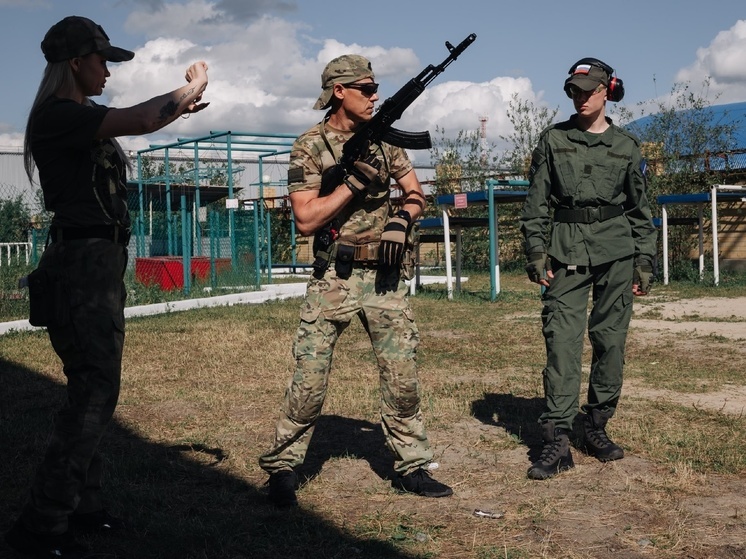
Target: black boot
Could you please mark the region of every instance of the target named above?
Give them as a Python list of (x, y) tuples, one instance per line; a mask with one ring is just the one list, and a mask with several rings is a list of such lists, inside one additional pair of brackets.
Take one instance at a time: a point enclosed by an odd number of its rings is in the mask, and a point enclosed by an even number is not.
[(586, 415), (583, 422), (584, 444), (585, 448), (588, 453), (603, 462), (611, 461), (620, 459), (624, 457), (624, 452), (622, 448), (610, 440), (605, 430), (605, 427), (611, 415), (603, 412), (597, 409), (592, 409), (590, 414)]
[(566, 429), (556, 428), (553, 421), (546, 421), (542, 425), (544, 445), (539, 460), (533, 463), (528, 470), (527, 474), (530, 479), (542, 480), (552, 477), (558, 473), (573, 468), (574, 464), (570, 450), (569, 433)]
[(297, 476), (294, 470), (281, 470), (271, 474), (269, 480), (269, 499), (275, 506), (283, 508), (296, 507), (298, 503), (295, 491), (297, 484)]
[(426, 497), (431, 497), (436, 498), (449, 496), (453, 494), (452, 488), (434, 479), (429, 472), (429, 471), (423, 468), (419, 468), (405, 475), (397, 475), (392, 482), (392, 487), (401, 491), (415, 494)]

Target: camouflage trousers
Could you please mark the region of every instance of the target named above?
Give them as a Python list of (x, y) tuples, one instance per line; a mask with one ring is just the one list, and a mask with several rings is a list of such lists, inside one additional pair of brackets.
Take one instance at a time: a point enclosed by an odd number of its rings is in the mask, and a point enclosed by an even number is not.
[(260, 466), (270, 473), (295, 467), (303, 463), (316, 422), (321, 413), (327, 390), (334, 348), (339, 337), (355, 316), (359, 317), (369, 336), (378, 362), (381, 394), (380, 415), (386, 443), (395, 456), (394, 470), (402, 474), (431, 462), (432, 455), (420, 408), (420, 388), (416, 367), (416, 357), (419, 335), (406, 295), (406, 286), (396, 273), (385, 275), (382, 270), (355, 268), (347, 280), (339, 279), (331, 268), (322, 279), (310, 279), (300, 314), (300, 323), (293, 346), (296, 367), (287, 389), (276, 428), (272, 449), (259, 459)]
[[(570, 270), (555, 261), (551, 262), (554, 276), (543, 298), (542, 322), (547, 354), (547, 364), (543, 374), (546, 406), (539, 422), (553, 421), (556, 427), (570, 430), (578, 410), (582, 363), (583, 339), (587, 319), (588, 334), (592, 349), (592, 358), (586, 404), (581, 408), (587, 413), (596, 408), (611, 415), (615, 412), (622, 389), (625, 344), (632, 313), (633, 294), (632, 290), (633, 264), (631, 257), (598, 266), (579, 266), (577, 270)], [(588, 316), (588, 298), (592, 288), (592, 308)]]
[(58, 534), (67, 531), (69, 514), (76, 510), (81, 513), (94, 512), (102, 508), (100, 497), (102, 470), (102, 460), (97, 450), (101, 438), (114, 412), (119, 395), (124, 334), (124, 305), (126, 293), (122, 280), (127, 260), (127, 251), (125, 247), (104, 239), (82, 239), (51, 244), (44, 252), (38, 268), (54, 268), (58, 281), (63, 282), (62, 296), (49, 303), (60, 307), (55, 314), (66, 319), (47, 328), (53, 348), (61, 360), (67, 381), (66, 401), (56, 417), (45, 455), (33, 482), (30, 498), (22, 514), (24, 524), (33, 532)]

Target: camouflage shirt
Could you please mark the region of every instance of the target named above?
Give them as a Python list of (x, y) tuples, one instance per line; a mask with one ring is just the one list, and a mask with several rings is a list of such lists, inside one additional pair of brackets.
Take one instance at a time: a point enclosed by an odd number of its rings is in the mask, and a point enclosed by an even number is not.
[[(404, 149), (385, 143), (371, 146), (371, 153), (375, 153), (381, 161), (380, 182), (387, 187), (379, 191), (367, 192), (364, 200), (352, 200), (338, 216), (341, 224), (340, 240), (349, 243), (360, 243), (378, 241), (392, 213), (388, 187), (392, 178), (396, 180), (404, 176), (414, 168)], [(293, 146), (289, 164), (289, 172), (302, 177), (300, 181), (290, 183), (288, 187), (290, 193), (307, 190), (320, 190), (323, 171), (334, 166), (341, 155), (344, 143), (353, 136), (354, 132), (336, 130), (324, 121), (298, 137)]]

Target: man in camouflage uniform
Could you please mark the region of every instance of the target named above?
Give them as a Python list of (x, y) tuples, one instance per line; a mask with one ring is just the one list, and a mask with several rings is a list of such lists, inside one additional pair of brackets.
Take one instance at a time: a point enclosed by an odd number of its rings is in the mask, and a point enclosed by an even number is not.
[(645, 295), (649, 288), (656, 245), (656, 236), (646, 195), (645, 167), (637, 139), (605, 117), (605, 101), (620, 101), (624, 92), (622, 82), (608, 65), (594, 58), (577, 61), (565, 82), (565, 92), (573, 101), (576, 112), (569, 120), (545, 129), (532, 156), (529, 190), (521, 218), (530, 279), (544, 286), (542, 321), (548, 361), (543, 372), (546, 407), (540, 418), (545, 443), (540, 458), (528, 469), (528, 478), (545, 479), (574, 466), (569, 446), (569, 434), (578, 411), (584, 333), (589, 293), (592, 287), (592, 308), (588, 317), (588, 332), (593, 350), (587, 402), (582, 408), (584, 448), (603, 462), (623, 458), (623, 449), (609, 439), (604, 428), (616, 409), (621, 393), (625, 343), (632, 312), (633, 295)]
[[(371, 119), (378, 96), (370, 61), (359, 55), (343, 55), (329, 62), (322, 75), (322, 91), (314, 109), (329, 109), (324, 119), (297, 139), (292, 150), (288, 176), (290, 198), (298, 230), (303, 235), (315, 234), (314, 247), (316, 259), (300, 314), (300, 323), (293, 346), (296, 368), (285, 395), (271, 450), (260, 458), (260, 466), (269, 473), (269, 497), (277, 506), (295, 506), (297, 478), (293, 468), (303, 463), (310, 440), (325, 399), (334, 348), (339, 336), (357, 315), (368, 333), (379, 364), (381, 389), (381, 420), (388, 447), (394, 452), (396, 477), (391, 484), (397, 489), (429, 497), (451, 496), (453, 490), (431, 478), (427, 468), (433, 457), (423, 423), (415, 356), (420, 337), (406, 295), (402, 272), (412, 222), (420, 216), (425, 204), (424, 194), (405, 150), (385, 143), (372, 145), (351, 174), (338, 173), (337, 163), (344, 143), (351, 138), (359, 125)], [(389, 187), (392, 177), (403, 191), (403, 207), (394, 214)]]

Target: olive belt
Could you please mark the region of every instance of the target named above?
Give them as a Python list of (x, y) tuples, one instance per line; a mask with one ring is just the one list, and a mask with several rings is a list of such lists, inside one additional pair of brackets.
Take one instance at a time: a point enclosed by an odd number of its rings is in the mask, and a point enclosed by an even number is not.
[(621, 215), (624, 213), (624, 208), (620, 205), (611, 206), (589, 207), (575, 209), (561, 208), (554, 209), (554, 221), (562, 223), (579, 223), (588, 224), (598, 222), (602, 222)]

